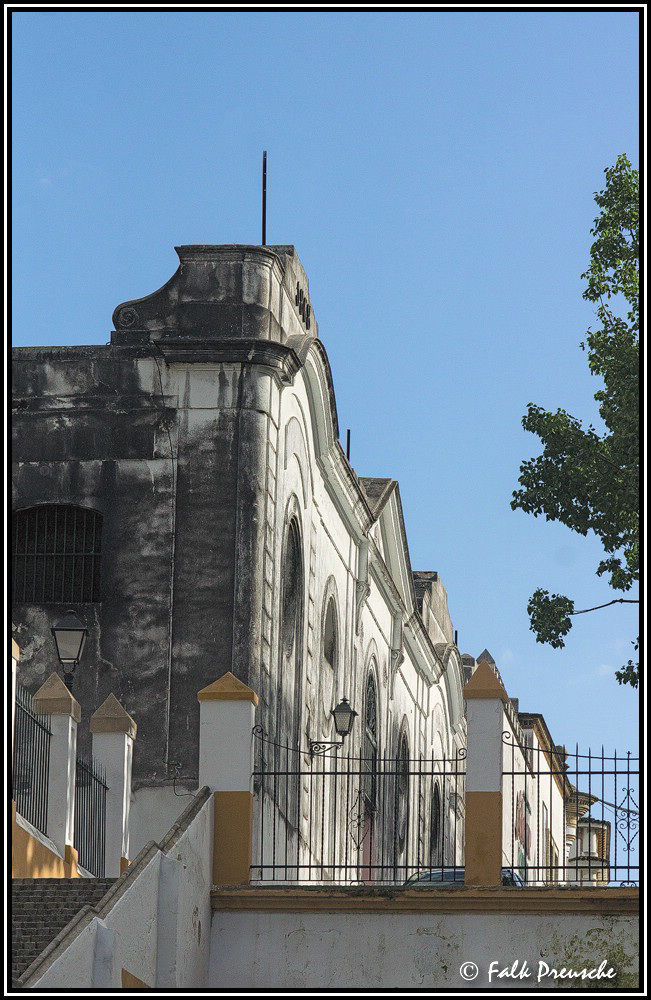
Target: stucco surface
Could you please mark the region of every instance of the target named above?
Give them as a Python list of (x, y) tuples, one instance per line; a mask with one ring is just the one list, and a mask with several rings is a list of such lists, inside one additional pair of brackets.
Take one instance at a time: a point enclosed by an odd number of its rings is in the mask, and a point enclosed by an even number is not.
[(133, 860), (151, 840), (159, 843), (175, 821), (181, 811), (191, 800), (192, 795), (196, 794), (196, 781), (194, 789), (181, 782), (175, 784), (150, 787), (142, 785), (132, 791), (129, 824), (130, 846), (129, 860)]
[(213, 801), (211, 797), (194, 821), (166, 855), (179, 866), (176, 914), (175, 983), (187, 987), (203, 985), (207, 982), (209, 959), (211, 916), (210, 895), (213, 842)]
[[(223, 988), (345, 989), (476, 988), (548, 989), (567, 985), (568, 980), (538, 979), (540, 961), (552, 968), (597, 969), (602, 961), (615, 968), (619, 980), (600, 980), (600, 989), (609, 985), (632, 986), (636, 976), (638, 957), (638, 920), (633, 917), (602, 917), (582, 915), (441, 915), (351, 914), (215, 913), (213, 919), (209, 986)], [(522, 972), (526, 962), (529, 978), (497, 978), (497, 971)], [(473, 963), (479, 968), (476, 978), (464, 979), (460, 971), (463, 965), (468, 976), (475, 971), (465, 963)], [(490, 963), (497, 963), (489, 984)]]

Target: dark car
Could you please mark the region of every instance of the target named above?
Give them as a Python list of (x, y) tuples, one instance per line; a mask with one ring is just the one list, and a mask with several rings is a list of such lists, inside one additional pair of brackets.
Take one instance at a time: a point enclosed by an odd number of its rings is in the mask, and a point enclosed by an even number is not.
[[(420, 871), (413, 874), (404, 884), (410, 886), (434, 886), (444, 884), (463, 884), (465, 877), (465, 869), (461, 867), (444, 867)], [(524, 888), (524, 883), (519, 875), (512, 868), (502, 868), (502, 885), (506, 886)]]

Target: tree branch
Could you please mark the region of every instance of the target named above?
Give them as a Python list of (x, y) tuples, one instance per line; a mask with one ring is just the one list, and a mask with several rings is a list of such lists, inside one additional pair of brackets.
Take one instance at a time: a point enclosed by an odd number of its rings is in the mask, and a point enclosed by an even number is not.
[(576, 611), (568, 612), (571, 615), (575, 615), (589, 612), (595, 610), (603, 608), (618, 603), (639, 603), (639, 599), (625, 599), (621, 598), (619, 599), (615, 599), (611, 601), (601, 605), (586, 609)]

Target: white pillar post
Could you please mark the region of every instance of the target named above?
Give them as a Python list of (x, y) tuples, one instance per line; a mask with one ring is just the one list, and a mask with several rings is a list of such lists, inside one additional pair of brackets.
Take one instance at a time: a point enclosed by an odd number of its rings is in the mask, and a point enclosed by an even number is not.
[(70, 864), (71, 854), (76, 863), (76, 853), (73, 847), (74, 839), (77, 727), (81, 717), (81, 710), (79, 704), (58, 674), (52, 673), (35, 695), (33, 701), (37, 712), (49, 714), (51, 727), (48, 791), (47, 833), (66, 862)]
[(13, 768), (13, 751), (14, 743), (15, 721), (16, 687), (17, 669), (20, 656), (20, 648), (16, 642), (12, 637), (12, 770)]
[(92, 748), (93, 756), (104, 769), (108, 788), (106, 795), (106, 837), (105, 868), (107, 877), (119, 877), (124, 859), (128, 860), (129, 848), (129, 819), (133, 746), (137, 731), (136, 723), (111, 693), (91, 717)]
[(253, 767), (253, 728), (258, 697), (252, 690), (228, 671), (219, 679), (199, 692), (200, 712), (199, 787), (208, 785), (214, 794), (215, 812), (213, 862), (213, 884), (245, 884), (249, 882), (252, 859), (253, 809), (252, 775)]

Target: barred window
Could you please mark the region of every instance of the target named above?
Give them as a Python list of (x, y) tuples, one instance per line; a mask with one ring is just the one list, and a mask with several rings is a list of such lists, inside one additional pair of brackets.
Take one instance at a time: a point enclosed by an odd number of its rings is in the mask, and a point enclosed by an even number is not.
[(17, 511), (12, 517), (13, 587), (13, 603), (86, 603), (100, 601), (100, 572), (102, 516), (94, 510), (68, 505), (47, 504)]

